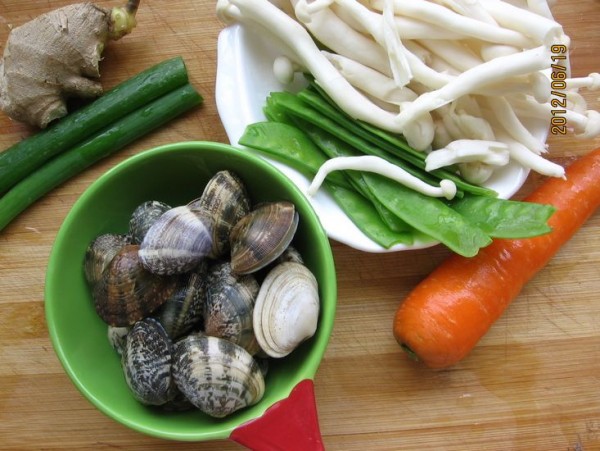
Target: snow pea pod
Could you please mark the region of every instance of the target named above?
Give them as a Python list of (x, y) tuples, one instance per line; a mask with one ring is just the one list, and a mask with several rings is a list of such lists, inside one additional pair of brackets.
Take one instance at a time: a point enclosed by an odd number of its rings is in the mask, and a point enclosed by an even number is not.
[(331, 103), (324, 93), (317, 91), (312, 86), (297, 93), (298, 98), (313, 108), (336, 122), (343, 127), (352, 131), (366, 140), (371, 142), (395, 154), (418, 167), (425, 169), (425, 161), (426, 153), (418, 151), (410, 147), (403, 139), (396, 137), (393, 145), (378, 135), (374, 134), (360, 124), (360, 121), (352, 119)]
[(414, 241), (413, 232), (397, 232), (392, 230), (382, 221), (378, 212), (370, 201), (354, 191), (346, 189), (340, 186), (326, 182), (327, 189), (336, 201), (345, 212), (353, 223), (368, 237), (375, 242), (385, 248), (389, 248), (397, 244), (404, 244), (411, 245)]
[[(352, 150), (348, 145), (343, 153), (334, 150), (340, 145), (322, 143), (326, 133), (317, 134), (309, 138), (306, 132), (314, 129), (313, 125), (298, 118), (292, 119), (272, 104), (268, 104), (265, 108), (267, 117), (276, 121), (282, 120), (286, 122), (261, 122), (248, 125), (238, 143), (265, 153), (291, 166), (308, 177), (314, 177), (321, 165), (329, 158), (337, 156), (348, 155)], [(330, 176), (330, 181), (347, 189), (354, 190), (371, 201), (384, 223), (394, 232), (410, 232), (412, 228), (380, 204), (378, 200), (372, 197), (370, 192), (359, 173), (335, 173)], [(288, 121), (297, 125), (289, 125)]]
[(281, 108), (276, 105), (273, 100), (269, 95), (266, 100), (266, 104), (263, 108), (263, 112), (267, 120), (272, 122), (276, 122), (288, 124), (294, 126), (294, 123), (288, 114)]
[[(320, 149), (330, 158), (360, 155), (355, 149), (346, 143), (323, 130), (297, 117), (296, 121), (301, 129), (307, 134), (315, 145)], [(379, 214), (384, 223), (393, 231), (398, 232), (410, 232), (414, 230), (413, 228), (384, 206), (376, 197), (372, 195), (371, 191), (366, 184), (361, 173), (357, 171), (345, 171), (348, 177), (357, 192), (359, 192), (364, 197), (370, 200), (373, 206)], [(336, 174), (334, 171), (330, 176)]]
[(372, 173), (364, 173), (363, 177), (375, 197), (386, 207), (403, 220), (418, 230), (439, 241), (458, 254), (468, 257), (476, 255), (481, 248), (491, 244), (491, 238), (480, 228), (470, 222), (466, 218), (439, 199), (427, 196), (417, 192), (381, 175)]
[(489, 235), (496, 238), (526, 238), (545, 234), (553, 231), (547, 222), (555, 210), (554, 206), (535, 203), (474, 196), (467, 196), (451, 203), (452, 208), (483, 230)]
[[(320, 166), (327, 161), (327, 158), (302, 131), (295, 127), (284, 123), (276, 122), (258, 122), (247, 126), (243, 134), (238, 141), (241, 145), (261, 151), (291, 166), (308, 177), (314, 177)], [(343, 173), (339, 172), (332, 175), (328, 180), (347, 189), (353, 189)]]
[[(409, 146), (403, 137), (386, 131), (360, 120), (354, 120), (345, 112), (340, 109), (316, 83), (311, 83), (309, 87), (297, 93), (297, 97), (313, 108), (345, 128), (351, 131), (365, 140), (389, 153), (402, 159), (425, 172), (425, 162), (426, 154), (416, 150)], [(453, 181), (460, 190), (458, 197), (462, 197), (462, 191), (485, 196), (496, 197), (497, 193), (491, 189), (469, 183), (447, 167), (426, 172), (429, 176), (434, 176), (435, 180), (448, 179)]]
[[(314, 176), (320, 166), (327, 158), (301, 130), (283, 123), (271, 122), (261, 122), (248, 125), (238, 142), (242, 145), (265, 153), (285, 163), (308, 176)], [(369, 200), (355, 191), (343, 173), (335, 173), (325, 184), (327, 189), (339, 206), (355, 225), (369, 238), (383, 247), (388, 248), (398, 243), (411, 244), (414, 239), (405, 225), (401, 231), (392, 230), (382, 219), (378, 211)], [(368, 192), (366, 186), (362, 187)]]
[[(551, 206), (505, 200), (488, 196), (482, 196), (465, 193), (464, 199), (455, 199), (450, 204), (453, 209), (471, 223), (491, 237), (500, 238), (520, 238), (541, 235), (550, 231), (547, 221), (553, 211)], [(342, 156), (354, 156), (360, 154), (342, 141), (337, 139), (331, 135), (308, 122), (296, 118), (299, 127), (331, 158)], [(389, 227), (397, 231), (406, 231), (412, 228), (388, 209), (371, 193), (365, 193), (366, 184), (363, 175), (355, 171), (347, 171), (355, 185), (360, 185), (358, 191), (371, 200), (373, 204)]]
[(412, 175), (434, 186), (439, 183), (439, 179), (427, 172), (390, 153), (359, 136), (313, 108), (305, 103), (295, 95), (287, 92), (274, 92), (269, 96), (272, 102), (292, 117), (298, 117), (326, 131), (349, 144), (364, 154), (377, 156), (383, 159), (402, 168)]
[[(371, 194), (366, 198), (374, 200), (374, 206), (378, 203), (395, 216), (400, 224), (405, 223), (409, 226), (443, 243), (451, 249), (462, 255), (469, 256), (475, 255), (480, 248), (489, 244), (492, 240), (485, 232), (448, 206), (442, 200), (424, 195), (391, 180), (377, 174), (357, 171), (347, 171), (348, 175), (354, 179), (359, 175)], [(352, 149), (348, 144), (316, 126), (300, 119), (295, 119), (301, 128), (325, 154), (331, 158), (339, 156), (352, 156), (356, 154), (356, 150)]]

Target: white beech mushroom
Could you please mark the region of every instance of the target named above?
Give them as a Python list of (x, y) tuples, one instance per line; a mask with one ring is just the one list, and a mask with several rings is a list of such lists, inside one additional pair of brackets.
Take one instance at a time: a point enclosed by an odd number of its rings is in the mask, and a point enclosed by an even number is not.
[(434, 2), (447, 7), (464, 16), (476, 19), (482, 22), (497, 25), (495, 21), (480, 4), (480, 2), (469, 0), (431, 0)]
[(130, 1), (123, 7), (108, 9), (89, 3), (72, 4), (46, 13), (12, 30), (9, 35), (0, 65), (0, 109), (13, 119), (43, 128), (51, 122), (67, 114), (66, 99), (70, 96), (89, 98), (98, 97), (102, 92), (102, 86), (98, 81), (101, 56), (107, 41), (119, 39), (132, 31), (136, 24), (135, 15), (140, 1)]
[[(586, 139), (595, 137), (600, 135), (600, 112), (593, 110), (578, 111), (571, 109), (566, 109), (563, 116), (567, 122), (573, 129), (577, 137)], [(554, 107), (549, 103), (539, 103), (529, 96), (512, 98), (511, 103), (521, 116), (530, 113), (535, 117), (542, 117), (551, 118)]]
[[(383, 12), (381, 15), (373, 12), (358, 2), (351, 0), (335, 0), (341, 7), (345, 7), (355, 20), (363, 25), (363, 26), (380, 46), (384, 48), (388, 56), (389, 65), (394, 79), (398, 86), (405, 86), (410, 80), (412, 76), (410, 64), (407, 58), (406, 51), (395, 28), (394, 19), (393, 0), (383, 0)], [(307, 0), (299, 0), (299, 5)]]
[(571, 89), (586, 88), (590, 90), (595, 90), (600, 89), (600, 74), (594, 72), (585, 77), (571, 78), (565, 80), (567, 85), (567, 89)]
[[(539, 15), (547, 18), (553, 20), (553, 15), (552, 15), (549, 2), (546, 0), (527, 0), (527, 5), (530, 10), (535, 13)], [(553, 3), (555, 2), (550, 2)]]
[(313, 196), (318, 190), (329, 173), (339, 170), (353, 170), (377, 173), (400, 183), (416, 191), (431, 197), (443, 197), (447, 199), (453, 199), (457, 191), (457, 187), (451, 180), (445, 179), (441, 180), (439, 186), (433, 186), (412, 175), (398, 166), (376, 156), (368, 155), (364, 156), (338, 157), (327, 160), (319, 169), (317, 173), (314, 177), (307, 191), (308, 196)]
[[(578, 88), (598, 89), (600, 78), (595, 72), (586, 77), (570, 78), (569, 41), (562, 28), (553, 18), (547, 0), (288, 0), (277, 0), (277, 6), (265, 0), (219, 0), (217, 10), (227, 24), (236, 20), (280, 40), (290, 60), (278, 65), (278, 72), (287, 76), (280, 80), (291, 80), (294, 71), (301, 69), (309, 72), (339, 107), (352, 117), (389, 131), (404, 134), (411, 146), (429, 153), (444, 148), (453, 141), (464, 140), (472, 141), (470, 152), (481, 155), (481, 161), (457, 161), (459, 172), (469, 180), (480, 183), (489, 177), (497, 165), (486, 161), (487, 149), (472, 150), (485, 141), (503, 143), (507, 148), (504, 153), (525, 167), (555, 177), (563, 176), (562, 168), (540, 156), (548, 150), (538, 133), (529, 128), (530, 121), (549, 124), (552, 117), (553, 88), (550, 76), (553, 63), (563, 66), (566, 77), (564, 93), (567, 129), (584, 138), (600, 135), (600, 113), (587, 109), (584, 97), (577, 92)], [(565, 49), (565, 58), (555, 62), (552, 57), (556, 44)], [(318, 51), (321, 43), (329, 51)]]
[[(319, 9), (307, 16), (308, 12), (300, 13), (303, 3), (298, 0), (292, 0), (292, 4), (295, 8), (296, 13), (305, 28), (310, 31), (313, 36), (334, 52), (352, 59), (364, 65), (391, 77), (391, 70), (385, 50), (371, 39), (351, 27), (341, 19), (329, 8)], [(339, 38), (344, 35), (344, 39)]]
[(329, 60), (352, 85), (368, 94), (385, 102), (398, 105), (402, 102), (411, 101), (415, 100), (418, 96), (415, 92), (406, 86), (400, 87), (395, 83), (393, 79), (383, 74), (352, 59), (341, 55), (323, 51), (323, 53)]
[[(472, 18), (462, 16), (440, 5), (421, 0), (403, 1), (405, 0), (395, 0), (394, 7), (397, 14), (403, 15), (425, 21), (450, 30), (458, 30), (465, 35), (488, 42), (502, 43), (519, 47), (526, 47), (530, 45), (531, 41), (523, 33), (506, 28), (490, 26)], [(370, 2), (372, 7), (378, 10), (382, 10), (382, 0), (375, 0)]]
[(509, 163), (509, 154), (507, 145), (497, 141), (489, 141), (469, 139), (455, 140), (448, 144), (443, 148), (430, 152), (426, 158), (426, 170), (430, 171), (455, 164), (462, 163), (480, 162), (491, 165), (498, 166), (503, 166)]
[(441, 88), (423, 94), (408, 107), (402, 111), (398, 117), (399, 126), (402, 128), (415, 119), (460, 97), (471, 93), (489, 83), (498, 82), (507, 77), (526, 74), (532, 72), (542, 70), (547, 67), (550, 60), (550, 50), (545, 46), (540, 46), (514, 55), (503, 56), (474, 67), (462, 73), (453, 80)]
[(502, 132), (498, 132), (498, 138), (507, 145), (510, 155), (511, 160), (518, 162), (523, 167), (533, 170), (538, 173), (546, 176), (563, 178), (565, 173), (563, 167), (536, 154), (519, 142), (514, 140)]
[(564, 33), (561, 25), (555, 21), (539, 15), (526, 9), (519, 8), (505, 1), (499, 0), (487, 0), (480, 3), (502, 27), (514, 30), (528, 36), (541, 44), (549, 45), (559, 43), (569, 46), (569, 39)]
[(453, 106), (451, 108), (445, 109), (440, 114), (442, 117), (442, 122), (450, 136), (455, 140), (464, 139), (470, 139), (488, 141), (496, 141), (495, 134), (489, 122), (483, 117), (475, 116)]
[(545, 143), (533, 135), (523, 124), (518, 117), (508, 101), (502, 97), (487, 97), (485, 100), (501, 126), (502, 126), (509, 136), (520, 142), (532, 151), (538, 154), (544, 153), (547, 149)]
[[(424, 140), (420, 140), (422, 132), (427, 132), (423, 137), (433, 137), (433, 124), (430, 117), (413, 122), (412, 127), (404, 129), (399, 129), (396, 123), (396, 115), (381, 108), (370, 101), (350, 84), (329, 61), (321, 52), (305, 28), (267, 0), (219, 0), (216, 7), (220, 18), (226, 21), (236, 20), (241, 22), (260, 27), (264, 33), (271, 33), (278, 37), (282, 43), (292, 50), (299, 61), (314, 77), (319, 84), (337, 104), (341, 108), (354, 118), (363, 120), (383, 129), (396, 132), (403, 131), (408, 143), (418, 148)], [(420, 135), (414, 140), (410, 139), (413, 131)]]
[[(461, 39), (465, 37), (460, 30), (451, 30), (433, 25), (433, 24), (408, 17), (400, 17), (396, 15), (394, 18), (394, 23), (397, 31), (401, 39), (450, 39)], [(359, 32), (365, 33), (368, 31), (350, 15), (344, 8), (340, 8), (339, 4), (333, 3), (330, 7), (338, 17)]]

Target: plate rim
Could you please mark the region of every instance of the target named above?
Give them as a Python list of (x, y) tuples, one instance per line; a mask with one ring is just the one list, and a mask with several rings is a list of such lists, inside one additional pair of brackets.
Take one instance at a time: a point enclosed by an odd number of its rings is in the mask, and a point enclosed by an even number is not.
[[(295, 183), (305, 195), (317, 213), (327, 234), (331, 239), (361, 251), (372, 253), (387, 253), (428, 248), (440, 244), (436, 239), (426, 240), (417, 238), (413, 244), (409, 245), (399, 243), (387, 248), (377, 244), (361, 232), (335, 203), (330, 195), (322, 190), (314, 196), (308, 196), (306, 193), (310, 180), (296, 170), (284, 164), (247, 147), (240, 145), (238, 141), (246, 125), (261, 119), (265, 120), (264, 116), (251, 120), (243, 120), (254, 116), (253, 106), (244, 101), (249, 95), (256, 94), (257, 90), (249, 94), (246, 87), (248, 72), (253, 72), (247, 63), (250, 57), (245, 51), (245, 47), (255, 45), (258, 41), (262, 45), (260, 57), (267, 57), (275, 51), (282, 52), (285, 45), (264, 41), (264, 37), (254, 32), (244, 23), (233, 23), (223, 28), (219, 33), (217, 49), (217, 64), (215, 88), (215, 100), (218, 113), (231, 145), (256, 154), (276, 167)], [(531, 171), (513, 161), (507, 169), (516, 173), (514, 182), (505, 190), (499, 193), (499, 197), (508, 199), (520, 190)], [(331, 220), (324, 209), (333, 205), (345, 219), (342, 224), (336, 223), (334, 228)], [(269, 68), (271, 75), (267, 77), (271, 91), (290, 89), (277, 81)], [(547, 128), (531, 131), (540, 137), (544, 142), (547, 138)], [(236, 114), (231, 113), (231, 104), (236, 106)], [(347, 235), (350, 227), (351, 234)], [(360, 235), (360, 240), (355, 239)]]

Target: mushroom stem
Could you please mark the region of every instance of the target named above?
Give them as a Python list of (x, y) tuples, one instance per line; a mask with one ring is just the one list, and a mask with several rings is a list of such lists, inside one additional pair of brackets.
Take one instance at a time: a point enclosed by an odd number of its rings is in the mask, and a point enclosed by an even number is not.
[(452, 181), (445, 179), (441, 180), (439, 187), (432, 186), (426, 183), (397, 166), (379, 157), (370, 156), (340, 157), (332, 158), (322, 164), (310, 185), (307, 191), (308, 196), (314, 196), (329, 173), (338, 170), (356, 170), (376, 173), (396, 181), (423, 194), (433, 197), (444, 197), (451, 200), (456, 194), (457, 190), (456, 185)]
[(398, 124), (401, 129), (420, 116), (453, 101), (459, 97), (473, 92), (489, 83), (497, 83), (509, 77), (526, 74), (547, 68), (549, 59), (549, 51), (544, 45), (520, 53), (496, 58), (473, 68), (462, 73), (440, 89), (423, 94), (408, 107), (402, 111), (398, 117)]
[[(464, 17), (440, 5), (421, 0), (414, 1), (394, 0), (394, 8), (397, 15), (406, 16), (425, 21), (450, 30), (458, 30), (465, 35), (473, 38), (480, 39), (484, 41), (507, 44), (522, 48), (531, 46), (531, 40), (522, 33), (508, 28), (504, 28), (497, 26), (490, 26), (470, 17)], [(382, 0), (373, 0), (370, 5), (376, 9), (381, 11), (383, 9)]]
[(314, 76), (317, 83), (324, 89), (337, 105), (354, 118), (363, 120), (388, 131), (403, 132), (396, 122), (396, 115), (378, 107), (352, 86), (329, 61), (321, 52), (306, 29), (300, 24), (267, 0), (220, 0), (217, 4), (218, 14), (227, 20), (233, 17), (238, 21), (261, 27), (267, 33), (279, 38), (281, 42), (293, 51), (299, 62), (304, 67)]
[(570, 78), (565, 80), (567, 85), (567, 89), (571, 89), (586, 88), (590, 90), (595, 90), (600, 88), (600, 73), (591, 73), (586, 77)]

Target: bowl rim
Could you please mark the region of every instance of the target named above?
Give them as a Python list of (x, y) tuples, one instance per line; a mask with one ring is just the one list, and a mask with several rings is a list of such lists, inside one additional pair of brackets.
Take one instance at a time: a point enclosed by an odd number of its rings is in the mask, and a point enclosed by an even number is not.
[(211, 427), (209, 431), (199, 431), (193, 434), (185, 435), (149, 427), (132, 420), (104, 403), (89, 390), (73, 368), (61, 342), (61, 335), (56, 326), (56, 319), (59, 314), (57, 304), (47, 300), (53, 298), (56, 289), (55, 284), (62, 248), (66, 245), (68, 233), (73, 227), (82, 209), (100, 188), (114, 177), (132, 166), (157, 156), (178, 151), (198, 151), (207, 150), (230, 154), (250, 162), (288, 186), (308, 214), (303, 216), (303, 220), (310, 224), (310, 228), (317, 231), (318, 247), (322, 249), (326, 257), (323, 262), (324, 279), (329, 282), (323, 287), (323, 297), (329, 300), (326, 308), (321, 307), (319, 330), (315, 337), (314, 350), (308, 355), (296, 374), (288, 391), (276, 399), (273, 404), (287, 397), (299, 382), (306, 379), (313, 379), (325, 353), (333, 328), (337, 302), (337, 282), (334, 258), (330, 242), (317, 214), (304, 194), (281, 171), (265, 160), (228, 144), (199, 140), (197, 141), (184, 141), (156, 146), (129, 157), (109, 169), (92, 182), (77, 199), (65, 217), (57, 233), (49, 255), (45, 279), (44, 297), (45, 317), (52, 346), (63, 368), (71, 381), (82, 395), (104, 414), (131, 429), (159, 438), (186, 441), (199, 441), (225, 439), (240, 425), (260, 418), (271, 405), (266, 405), (252, 417), (243, 419), (235, 426)]

